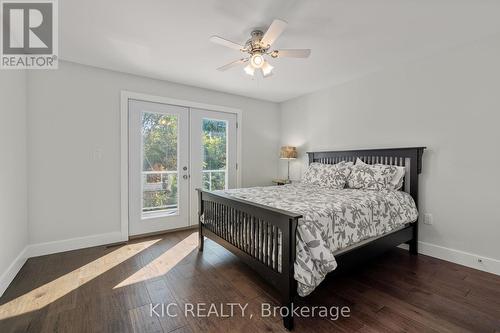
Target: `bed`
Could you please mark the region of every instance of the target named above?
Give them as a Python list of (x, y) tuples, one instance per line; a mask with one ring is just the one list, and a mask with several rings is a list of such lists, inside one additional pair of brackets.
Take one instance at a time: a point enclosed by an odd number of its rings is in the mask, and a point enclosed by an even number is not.
[[(282, 186), (259, 187), (210, 192), (199, 190), (199, 250), (203, 251), (204, 237), (208, 237), (235, 254), (248, 264), (279, 292), (283, 306), (291, 307), (295, 297), (306, 296), (331, 272), (346, 270), (395, 246), (408, 242), (411, 254), (417, 254), (418, 228), (418, 176), (421, 172), (424, 147), (404, 148), (317, 152), (309, 152), (309, 163), (337, 164), (343, 161), (353, 162), (358, 158), (368, 164), (383, 164), (403, 166), (405, 170), (403, 191), (333, 190), (298, 183)], [(283, 317), (285, 327), (289, 330), (293, 329), (293, 316)]]

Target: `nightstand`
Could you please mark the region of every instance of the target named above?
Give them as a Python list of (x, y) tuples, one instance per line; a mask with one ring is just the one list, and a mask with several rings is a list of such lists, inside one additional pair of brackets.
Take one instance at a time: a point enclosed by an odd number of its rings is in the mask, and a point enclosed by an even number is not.
[(290, 184), (291, 182), (290, 180), (282, 179), (274, 179), (273, 178), (272, 183), (276, 185), (281, 185)]

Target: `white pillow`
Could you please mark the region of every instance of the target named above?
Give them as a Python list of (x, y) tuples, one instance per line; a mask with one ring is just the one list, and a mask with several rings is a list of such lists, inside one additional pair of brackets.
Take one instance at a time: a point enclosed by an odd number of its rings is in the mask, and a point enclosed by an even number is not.
[(399, 176), (402, 171), (397, 169), (401, 167), (389, 165), (379, 164), (370, 165), (365, 163), (360, 159), (358, 158), (348, 178), (347, 184), (349, 188), (377, 190), (388, 189), (394, 190), (398, 185), (402, 187), (402, 178)]
[(336, 164), (311, 163), (308, 168), (305, 172), (302, 178), (302, 182), (314, 185), (336, 189), (341, 189), (345, 187), (346, 182), (351, 170), (350, 167), (354, 164), (351, 162), (347, 162), (343, 161)]

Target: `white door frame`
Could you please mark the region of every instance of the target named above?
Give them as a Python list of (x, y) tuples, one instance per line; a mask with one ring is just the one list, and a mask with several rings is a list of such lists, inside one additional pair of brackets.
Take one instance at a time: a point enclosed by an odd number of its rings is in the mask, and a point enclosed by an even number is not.
[(130, 99), (136, 100), (174, 105), (191, 108), (203, 109), (236, 114), (238, 126), (237, 131), (237, 187), (241, 187), (241, 173), (242, 165), (241, 161), (242, 153), (242, 110), (234, 108), (197, 102), (185, 100), (176, 99), (168, 97), (151, 95), (147, 94), (123, 90), (121, 93), (120, 118), (121, 136), (121, 196), (121, 232), (122, 240), (125, 241), (129, 239), (129, 184), (128, 180), (129, 176), (129, 163), (128, 142), (129, 138), (128, 127), (128, 118), (129, 116), (128, 103)]

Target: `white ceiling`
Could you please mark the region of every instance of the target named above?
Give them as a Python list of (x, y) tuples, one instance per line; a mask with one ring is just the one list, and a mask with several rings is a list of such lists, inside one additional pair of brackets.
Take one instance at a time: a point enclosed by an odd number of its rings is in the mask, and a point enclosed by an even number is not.
[[(363, 1), (343, 0), (163, 0), (63, 0), (59, 2), (60, 32), (60, 57), (69, 61), (257, 98), (279, 102), (332, 85), (344, 82), (388, 66), (418, 58), (495, 33), (500, 32), (500, 0), (369, 0)], [(288, 28), (274, 46), (278, 48), (312, 48), (310, 59), (271, 59), (276, 75), (266, 79), (252, 79), (243, 72), (242, 68), (234, 68), (226, 72), (217, 72), (216, 68), (240, 57), (240, 52), (210, 43), (208, 38), (215, 34), (242, 43), (248, 39), (250, 31), (256, 27), (266, 28), (275, 17), (288, 21)]]

